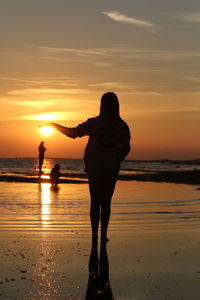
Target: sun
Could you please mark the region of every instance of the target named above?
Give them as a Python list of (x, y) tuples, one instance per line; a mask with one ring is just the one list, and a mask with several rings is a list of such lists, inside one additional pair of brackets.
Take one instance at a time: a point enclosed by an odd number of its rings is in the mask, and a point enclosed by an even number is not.
[(53, 128), (49, 126), (43, 126), (45, 127), (41, 127), (40, 130), (42, 135), (45, 136), (50, 136), (52, 134), (53, 130)]

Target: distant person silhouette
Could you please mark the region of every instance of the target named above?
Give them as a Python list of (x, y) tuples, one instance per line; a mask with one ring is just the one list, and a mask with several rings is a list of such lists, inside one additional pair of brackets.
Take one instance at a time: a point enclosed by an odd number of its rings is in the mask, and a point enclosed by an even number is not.
[(52, 186), (56, 186), (58, 182), (58, 180), (60, 176), (60, 165), (58, 164), (56, 164), (52, 169), (50, 173), (50, 181)]
[(39, 156), (39, 177), (41, 176), (42, 172), (42, 167), (44, 159), (44, 154), (46, 150), (45, 146), (44, 145), (44, 141), (41, 141), (39, 147), (38, 146)]
[(85, 122), (73, 128), (65, 127), (55, 123), (48, 124), (67, 136), (73, 138), (89, 136), (89, 139), (85, 151), (84, 157), (85, 171), (88, 175), (89, 181), (89, 186), (91, 201), (90, 215), (92, 231), (92, 244), (95, 248), (98, 238), (98, 233), (99, 221), (101, 221), (101, 239), (104, 243), (108, 241), (107, 232), (110, 217), (111, 205), (111, 200), (114, 190), (121, 163), (130, 151), (130, 133), (128, 125), (121, 119), (119, 112), (119, 102), (117, 96), (112, 92), (108, 92), (103, 95), (101, 99), (100, 112), (98, 116), (89, 119)]

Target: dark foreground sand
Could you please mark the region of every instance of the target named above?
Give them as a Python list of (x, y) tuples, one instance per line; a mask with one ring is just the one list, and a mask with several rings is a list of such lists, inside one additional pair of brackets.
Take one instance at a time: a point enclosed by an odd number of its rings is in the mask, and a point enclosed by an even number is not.
[[(133, 232), (112, 232), (110, 236), (111, 240), (107, 245), (110, 271), (109, 275), (113, 298), (119, 300), (129, 299), (134, 300), (176, 300), (180, 299), (193, 300), (200, 300), (200, 230), (187, 230), (173, 231), (169, 230), (141, 231)], [(88, 265), (90, 250), (90, 237), (85, 234), (68, 235), (63, 233), (45, 233), (41, 234), (25, 233), (18, 234), (2, 232), (0, 236), (0, 259), (1, 263), (0, 276), (0, 291), (1, 299), (85, 299), (88, 279)], [(90, 299), (111, 299), (99, 294), (99, 298), (87, 298)]]

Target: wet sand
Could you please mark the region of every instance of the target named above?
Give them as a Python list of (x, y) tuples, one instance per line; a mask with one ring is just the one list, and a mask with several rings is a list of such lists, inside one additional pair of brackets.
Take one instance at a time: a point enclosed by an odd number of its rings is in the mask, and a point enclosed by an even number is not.
[[(120, 300), (131, 299), (158, 300), (163, 299), (170, 300), (185, 299), (198, 300), (200, 293), (200, 260), (199, 256), (200, 242), (200, 234), (199, 230), (187, 231), (157, 231), (128, 233), (124, 233), (120, 236), (113, 232), (108, 246), (109, 272), (110, 282), (114, 299)], [(1, 241), (0, 254), (1, 259), (0, 282), (0, 294), (2, 299), (85, 299), (88, 279), (88, 263), (90, 251), (90, 245), (89, 236), (80, 234), (75, 235), (31, 234), (27, 234), (15, 235), (11, 234), (1, 234), (0, 241)], [(97, 299), (111, 299), (98, 297)]]
[[(120, 181), (117, 185), (113, 200), (109, 234), (110, 241), (107, 246), (107, 251), (109, 263), (109, 277), (113, 298), (119, 300), (176, 300), (180, 299), (191, 300), (198, 300), (200, 293), (200, 200), (198, 187), (190, 185), (165, 183)], [(49, 183), (38, 185), (34, 183), (9, 183), (0, 182), (0, 201), (1, 205), (0, 216), (0, 299), (65, 299), (82, 300), (86, 297), (89, 274), (88, 265), (91, 247), (90, 236), (88, 185), (78, 184), (61, 184), (58, 191), (51, 191)], [(101, 289), (97, 297), (86, 298), (90, 300), (100, 299), (111, 299), (102, 294)]]

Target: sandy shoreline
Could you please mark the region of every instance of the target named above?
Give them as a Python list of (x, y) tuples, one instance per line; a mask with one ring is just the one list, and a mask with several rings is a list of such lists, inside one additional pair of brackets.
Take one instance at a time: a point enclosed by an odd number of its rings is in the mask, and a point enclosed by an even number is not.
[[(199, 284), (200, 276), (200, 260), (199, 256), (200, 242), (200, 211), (199, 188), (191, 185), (167, 183), (129, 181), (118, 181), (113, 199), (111, 218), (108, 235), (110, 239), (107, 248), (109, 264), (109, 277), (113, 298), (119, 300), (199, 300), (200, 290)], [(51, 300), (57, 299), (80, 300), (111, 299), (107, 297), (86, 298), (89, 275), (88, 265), (90, 254), (90, 242), (89, 199), (88, 186), (84, 184), (60, 184), (58, 191), (52, 191), (49, 184), (42, 184), (11, 182), (0, 182), (0, 204), (0, 299)], [(108, 277), (105, 264), (104, 273)]]
[[(200, 289), (199, 285), (200, 273), (199, 246), (200, 248), (199, 230), (184, 231), (138, 231), (130, 233), (125, 233), (121, 236), (113, 232), (110, 236), (111, 240), (108, 245), (109, 272), (109, 276), (112, 292), (114, 299), (121, 300), (131, 299), (154, 300), (164, 299), (169, 300), (185, 299), (195, 300), (199, 299)], [(88, 279), (88, 265), (90, 250), (90, 236), (79, 234), (75, 236), (62, 234), (29, 234), (23, 233), (19, 235), (7, 234), (0, 234), (1, 245), (0, 250), (1, 267), (0, 276), (0, 294), (3, 299), (63, 299), (84, 300), (86, 294)], [(96, 299), (109, 299), (100, 297)]]
[[(176, 171), (167, 171), (139, 172), (134, 174), (128, 175), (119, 175), (117, 180), (123, 180), (127, 181), (134, 180), (132, 181), (154, 182), (159, 182), (176, 183), (200, 185), (200, 170), (190, 170), (186, 171), (180, 170)], [(17, 182), (44, 183), (48, 183), (51, 181), (47, 178), (43, 178), (39, 179), (38, 177), (34, 176), (29, 176), (21, 174), (17, 175), (9, 174), (0, 174), (0, 182)], [(62, 177), (59, 180), (60, 183), (87, 183), (87, 175), (82, 174), (78, 176), (73, 174), (67, 174), (67, 178)]]

